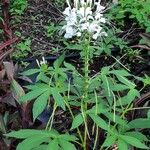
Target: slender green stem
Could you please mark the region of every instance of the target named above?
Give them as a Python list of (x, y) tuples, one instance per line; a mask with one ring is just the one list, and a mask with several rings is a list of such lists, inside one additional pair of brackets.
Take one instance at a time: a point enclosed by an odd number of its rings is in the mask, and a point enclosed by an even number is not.
[[(73, 113), (69, 104), (65, 101), (65, 103), (73, 119), (75, 118)], [(83, 139), (80, 131), (78, 127), (77, 130), (79, 136), (82, 143), (83, 146)]]
[(55, 102), (54, 105), (53, 111), (50, 117), (46, 126), (45, 130), (50, 130), (52, 125), (53, 121), (54, 114), (57, 107), (56, 103)]
[(87, 41), (87, 39), (85, 39), (84, 54), (84, 71), (83, 69), (84, 73), (84, 88), (83, 86), (84, 92), (83, 97), (81, 103), (81, 109), (84, 120), (85, 127), (84, 136), (84, 150), (86, 150), (87, 135), (89, 135), (87, 124), (87, 117), (85, 111), (86, 113), (87, 107), (88, 96), (89, 82), (89, 54), (90, 50), (89, 52), (90, 48), (90, 37)]

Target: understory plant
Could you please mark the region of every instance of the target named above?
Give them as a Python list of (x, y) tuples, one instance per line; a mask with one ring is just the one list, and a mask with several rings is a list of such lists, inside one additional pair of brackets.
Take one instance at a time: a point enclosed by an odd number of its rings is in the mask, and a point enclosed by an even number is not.
[(146, 29), (146, 32), (150, 32), (150, 18), (149, 20), (150, 12), (150, 1), (148, 0), (119, 0), (117, 4), (111, 9), (108, 15), (112, 21), (116, 21), (119, 24), (123, 26), (124, 26), (124, 21), (127, 20), (128, 22), (128, 18), (133, 19), (135, 23), (139, 25), (141, 27)]
[[(34, 100), (32, 111), (33, 115), (33, 120), (35, 121), (45, 108), (49, 107), (49, 109), (53, 108), (45, 129), (41, 130), (31, 129), (23, 129), (6, 134), (7, 137), (13, 137), (24, 140), (17, 145), (17, 150), (72, 150), (81, 149), (86, 150), (90, 148), (94, 150), (112, 149), (116, 147), (120, 150), (128, 150), (133, 148), (150, 149), (146, 144), (149, 140), (141, 131), (143, 129), (150, 128), (150, 118), (140, 118), (134, 119), (131, 117), (131, 112), (138, 109), (148, 109), (147, 107), (139, 108), (133, 106), (136, 98), (140, 97), (140, 93), (137, 89), (135, 82), (137, 78), (130, 73), (127, 68), (116, 59), (116, 63), (99, 69), (99, 72), (93, 74), (89, 67), (94, 57), (94, 50), (92, 44), (99, 40), (108, 36), (106, 32), (107, 19), (105, 19), (103, 15), (104, 7), (98, 2), (94, 2), (91, 0), (83, 0), (79, 1), (75, 0), (73, 5), (67, 0), (68, 7), (64, 10), (65, 19), (66, 23), (63, 27), (64, 37), (70, 40), (76, 37), (80, 38), (82, 49), (80, 50), (81, 62), (83, 64), (80, 69), (65, 61), (65, 56), (63, 55), (58, 58), (50, 67), (43, 56), (42, 61), (36, 60), (39, 68), (35, 69), (31, 69), (22, 73), (25, 76), (29, 76), (33, 74), (38, 74), (36, 78), (36, 83), (26, 86), (28, 93), (18, 99), (20, 103), (27, 103), (32, 100)], [(53, 125), (55, 118), (55, 114), (58, 109), (69, 112), (72, 119), (71, 128), (65, 133), (56, 131)], [(123, 69), (116, 68), (117, 63), (122, 65)], [(78, 108), (78, 111), (74, 111), (74, 108)]]

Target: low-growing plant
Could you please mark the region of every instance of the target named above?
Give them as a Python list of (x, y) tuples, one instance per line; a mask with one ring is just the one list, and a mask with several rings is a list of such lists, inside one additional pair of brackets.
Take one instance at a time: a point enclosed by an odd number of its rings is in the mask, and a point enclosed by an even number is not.
[(28, 3), (27, 0), (11, 0), (11, 7), (10, 11), (12, 15), (19, 16), (21, 16), (24, 12), (27, 7)]
[(119, 0), (117, 5), (115, 5), (111, 10), (110, 8), (110, 13), (108, 14), (109, 18), (113, 20), (113, 22), (115, 21), (119, 24), (123, 26), (124, 24), (124, 20), (128, 18), (133, 19), (135, 22), (136, 23), (143, 28), (146, 28), (146, 32), (150, 32), (150, 22), (149, 18), (150, 12), (150, 1), (148, 0)]
[(23, 41), (17, 44), (15, 48), (16, 49), (14, 53), (13, 52), (12, 57), (14, 57), (16, 59), (24, 58), (25, 57), (30, 53), (31, 53), (31, 47), (30, 49), (31, 44), (31, 40), (32, 39), (28, 38)]
[[(64, 61), (64, 55), (60, 56), (50, 67), (44, 57), (42, 61), (37, 61), (39, 68), (37, 69), (34, 68), (22, 73), (25, 76), (29, 76), (33, 74), (37, 74), (36, 82), (25, 87), (30, 91), (19, 99), (19, 103), (26, 103), (32, 100), (34, 100), (32, 112), (34, 121), (44, 110), (48, 105), (54, 108), (45, 128), (45, 130), (25, 129), (10, 132), (5, 136), (18, 138), (24, 140), (17, 146), (17, 150), (43, 150), (49, 149), (56, 150), (60, 149), (65, 150), (74, 150), (79, 149), (88, 150), (88, 145), (92, 145), (93, 150), (98, 149), (102, 150), (112, 148), (116, 145), (119, 150), (127, 150), (134, 147), (142, 149), (150, 149), (145, 143), (150, 140), (141, 132), (141, 129), (150, 128), (150, 118), (139, 118), (131, 120), (128, 116), (133, 110), (140, 109), (149, 109), (147, 108), (138, 108), (133, 105), (137, 97), (140, 97), (140, 93), (136, 88), (136, 84), (131, 79), (135, 80), (137, 78), (124, 69), (116, 69), (115, 64), (98, 69), (101, 70), (94, 75), (90, 69), (90, 63), (95, 55), (93, 52), (93, 46), (90, 45), (108, 35), (105, 31), (103, 27), (106, 23), (106, 21), (103, 15), (103, 11), (105, 8), (98, 3), (90, 1), (82, 1), (75, 4), (73, 9), (67, 0), (68, 6), (64, 12), (67, 21), (63, 28), (64, 32), (64, 38), (71, 39), (77, 36), (81, 40), (80, 47), (80, 53), (83, 66), (80, 71), (76, 67), (71, 64)], [(59, 133), (53, 129), (53, 124), (55, 117), (55, 113), (58, 108), (71, 113), (72, 120), (72, 124), (67, 133)], [(98, 135), (103, 132), (105, 134), (104, 138)], [(73, 108), (78, 107), (78, 111), (74, 112)], [(91, 8), (96, 7), (95, 11)], [(101, 145), (99, 142), (99, 138), (102, 143)]]

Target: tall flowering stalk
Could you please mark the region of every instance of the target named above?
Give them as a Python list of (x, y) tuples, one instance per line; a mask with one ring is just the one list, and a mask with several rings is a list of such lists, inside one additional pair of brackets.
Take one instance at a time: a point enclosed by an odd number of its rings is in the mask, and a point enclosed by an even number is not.
[(83, 42), (83, 49), (82, 53), (83, 55), (84, 69), (83, 67), (84, 76), (83, 81), (84, 79), (83, 92), (83, 93), (81, 101), (81, 110), (84, 121), (85, 126), (84, 139), (83, 146), (84, 150), (86, 150), (86, 144), (88, 132), (86, 111), (87, 111), (87, 103), (89, 96), (89, 92), (88, 94), (89, 88), (89, 79), (90, 81), (89, 72), (90, 50), (90, 46), (91, 40), (97, 40), (103, 36), (107, 36), (107, 34), (104, 30), (103, 27), (106, 22), (106, 20), (103, 15), (103, 10), (104, 12), (105, 7), (100, 4), (100, 0), (97, 2), (90, 0), (74, 0), (74, 3), (72, 8), (71, 5), (68, 0), (67, 1), (68, 7), (64, 10), (63, 15), (64, 13), (66, 23), (63, 27), (64, 32), (64, 37), (68, 39), (75, 37), (80, 37)]

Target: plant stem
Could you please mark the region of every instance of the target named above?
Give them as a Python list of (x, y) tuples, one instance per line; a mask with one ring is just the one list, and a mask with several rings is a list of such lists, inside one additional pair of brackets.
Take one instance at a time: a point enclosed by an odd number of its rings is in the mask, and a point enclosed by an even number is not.
[(88, 133), (87, 121), (87, 117), (85, 112), (87, 111), (87, 105), (88, 97), (89, 81), (89, 55), (90, 41), (90, 37), (87, 41), (87, 39), (85, 39), (85, 43), (83, 44), (85, 44), (84, 49), (84, 60), (83, 58), (84, 62), (84, 71), (83, 69), (84, 73), (84, 85), (83, 89), (84, 91), (82, 100), (81, 105), (82, 114), (84, 119), (85, 128), (84, 133), (84, 144), (83, 146), (84, 150), (86, 150), (87, 135)]

